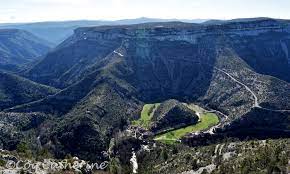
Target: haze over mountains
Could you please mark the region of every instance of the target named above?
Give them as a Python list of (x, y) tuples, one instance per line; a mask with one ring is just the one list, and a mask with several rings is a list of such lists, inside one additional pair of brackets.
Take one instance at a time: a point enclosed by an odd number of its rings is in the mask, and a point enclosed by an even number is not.
[(21, 66), (25, 64), (36, 60), (41, 56), (45, 54), (49, 51), (51, 44), (48, 42), (35, 36), (32, 34), (23, 30), (13, 29), (0, 29), (0, 57), (1, 55), (0, 64), (0, 69), (5, 69), (14, 71), (18, 69), (20, 65)]
[(13, 24), (0, 24), (0, 29), (7, 29), (12, 28), (25, 30), (30, 32), (37, 36), (46, 40), (56, 45), (60, 43), (68, 37), (73, 34), (73, 30), (79, 27), (99, 26), (104, 25), (115, 25), (134, 24), (151, 22), (155, 22), (178, 21), (197, 23), (200, 23), (206, 21), (205, 19), (188, 20), (166, 19), (160, 19), (148, 18), (142, 17), (144, 18), (128, 19), (114, 21), (98, 20), (88, 20), (72, 21), (50, 22), (27, 23)]
[[(181, 165), (183, 157), (168, 162), (164, 151), (169, 149), (168, 153), (175, 157), (174, 146), (165, 146), (154, 138), (161, 133), (184, 128), (187, 124), (195, 125), (201, 122), (199, 110), (194, 111), (186, 105), (195, 104), (211, 113), (216, 113), (219, 123), (208, 128), (195, 132), (190, 132), (180, 139), (180, 150), (188, 149), (192, 146), (209, 145), (227, 141), (227, 138), (290, 138), (290, 110), (290, 21), (265, 18), (254, 19), (241, 19), (224, 22), (218, 21), (210, 21), (202, 24), (177, 22), (153, 22), (149, 19), (141, 19), (151, 23), (133, 24), (141, 21), (119, 21), (115, 23), (105, 23), (106, 26), (90, 26), (105, 24), (95, 21), (35, 24), (19, 26), (32, 32), (39, 29), (36, 35), (44, 37), (45, 32), (50, 32), (46, 39), (55, 43), (68, 36), (62, 43), (49, 50), (47, 42), (32, 36), (27, 39), (28, 32), (16, 30), (21, 35), (10, 42), (15, 30), (1, 30), (5, 33), (9, 31), (8, 41), (0, 39), (6, 44), (15, 49), (10, 49), (11, 54), (21, 56), (5, 58), (0, 57), (0, 61), (7, 60), (18, 66), (30, 62), (18, 75), (1, 72), (0, 85), (0, 120), (3, 127), (0, 131), (0, 148), (14, 150), (24, 140), (32, 149), (45, 148), (57, 158), (65, 158), (68, 154), (92, 161), (108, 159), (104, 152), (109, 153), (109, 160), (118, 167), (123, 169), (121, 173), (128, 173), (129, 155), (133, 149), (138, 151), (137, 156), (145, 167), (139, 172), (147, 173), (146, 165), (152, 161), (159, 163), (164, 160), (173, 166), (158, 164), (152, 173), (173, 172), (180, 173), (212, 165), (216, 171), (222, 173), (222, 165), (218, 159), (199, 162), (200, 167), (177, 167), (171, 171), (171, 167)], [(159, 107), (148, 111), (152, 116), (153, 131), (132, 125), (132, 121), (142, 118), (143, 105), (161, 103)], [(153, 155), (144, 154), (144, 146), (152, 147)], [(219, 155), (216, 149), (199, 153)], [(20, 47), (29, 50), (31, 54), (14, 54), (21, 52)], [(283, 165), (275, 161), (282, 171), (286, 171), (284, 161)], [(233, 160), (238, 166), (240, 158), (237, 154)], [(240, 166), (229, 169), (235, 172), (239, 171)], [(15, 61), (21, 58), (28, 61)], [(90, 25), (83, 27), (77, 28), (79, 25)], [(10, 118), (17, 120), (12, 124)], [(33, 59), (26, 55), (34, 55)], [(73, 35), (68, 34), (74, 29)], [(137, 134), (143, 135), (136, 139)], [(54, 32), (60, 32), (57, 37)], [(264, 169), (263, 164), (258, 165)], [(17, 43), (23, 43), (24, 47)]]

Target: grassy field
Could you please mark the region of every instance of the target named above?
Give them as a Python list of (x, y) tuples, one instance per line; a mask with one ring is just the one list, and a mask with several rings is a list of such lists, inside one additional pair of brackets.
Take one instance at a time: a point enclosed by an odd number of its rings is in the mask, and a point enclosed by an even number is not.
[(213, 113), (204, 113), (206, 114), (202, 114), (200, 118), (200, 122), (198, 124), (175, 130), (169, 132), (156, 136), (155, 140), (157, 140), (166, 143), (171, 144), (178, 141), (181, 138), (187, 134), (192, 132), (196, 132), (208, 129), (213, 126), (217, 124), (218, 124), (219, 120), (217, 115)]
[(160, 103), (155, 103), (157, 104), (148, 104), (144, 105), (143, 110), (142, 110), (140, 119), (133, 121), (133, 125), (142, 127), (146, 129), (148, 129), (150, 125), (151, 121), (151, 120), (156, 109), (159, 107)]
[[(171, 144), (179, 141), (179, 139), (189, 133), (201, 131), (206, 130), (213, 126), (217, 125), (219, 122), (218, 116), (216, 114), (212, 113), (208, 113), (202, 108), (198, 106), (193, 104), (189, 104), (189, 105), (184, 103), (186, 106), (193, 110), (197, 112), (200, 117), (199, 121), (197, 124), (174, 130), (168, 132), (160, 135), (157, 135), (154, 139), (168, 144)], [(146, 129), (149, 129), (153, 115), (155, 111), (160, 105), (160, 103), (156, 103), (154, 104), (148, 104), (144, 105), (142, 110), (140, 119), (133, 121), (132, 124), (133, 125), (142, 127)]]

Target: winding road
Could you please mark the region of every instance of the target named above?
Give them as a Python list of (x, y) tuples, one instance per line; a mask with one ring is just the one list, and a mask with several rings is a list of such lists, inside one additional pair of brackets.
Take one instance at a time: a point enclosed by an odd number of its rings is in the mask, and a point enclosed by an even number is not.
[[(279, 110), (271, 109), (260, 106), (257, 95), (255, 93), (251, 88), (234, 77), (229, 73), (224, 70), (220, 69), (210, 65), (207, 65), (213, 67), (215, 70), (224, 74), (230, 78), (232, 80), (238, 84), (242, 86), (251, 94), (253, 98), (253, 103), (254, 101), (252, 108), (257, 108), (269, 111), (276, 112), (289, 112), (290, 114), (290, 110)], [(207, 111), (210, 113), (218, 113), (218, 115), (220, 115), (224, 117), (225, 118), (221, 120), (219, 124), (212, 127), (208, 130), (203, 133), (215, 134), (214, 133), (216, 128), (218, 128), (222, 125), (226, 123), (229, 119), (229, 117), (225, 114), (219, 111), (215, 110)], [(201, 62), (190, 61), (186, 59), (185, 61), (189, 61), (187, 62), (202, 64)], [(179, 141), (181, 140), (169, 139), (163, 139), (162, 137), (162, 140), (175, 141)], [(116, 51), (113, 52), (122, 56), (124, 56)], [(160, 137), (158, 138), (154, 139), (157, 140), (161, 139), (161, 137)]]
[(239, 84), (245, 87), (246, 90), (250, 92), (254, 99), (253, 109), (254, 108), (256, 108), (254, 107), (269, 111), (278, 112), (290, 112), (290, 110), (279, 110), (271, 109), (263, 107), (260, 106), (258, 100), (258, 98), (254, 92), (245, 84), (241, 82), (235, 78), (227, 72), (223, 70), (219, 69), (215, 67), (213, 68), (215, 69), (220, 72), (221, 72), (229, 77), (234, 81)]
[(258, 102), (258, 98), (254, 92), (246, 85), (235, 78), (231, 75), (225, 71), (217, 68), (215, 68), (216, 70), (221, 72), (225, 74), (229, 77), (234, 81), (239, 84), (245, 87), (245, 89), (251, 93), (254, 99), (254, 103), (253, 107), (261, 108), (261, 107)]
[(219, 111), (215, 110), (212, 110), (207, 112), (208, 113), (217, 113), (218, 116), (219, 114), (223, 116), (225, 118), (223, 119), (219, 122), (220, 123), (210, 128), (209, 130), (205, 131), (205, 133), (214, 134), (215, 129), (220, 127), (222, 124), (226, 123), (227, 120), (229, 120), (229, 117), (225, 114)]
[[(214, 69), (226, 75), (232, 79), (235, 82), (243, 86), (249, 92), (250, 92), (253, 97), (254, 101), (253, 107), (251, 108), (258, 108), (269, 111), (276, 112), (290, 112), (290, 110), (278, 110), (266, 108), (260, 106), (258, 101), (258, 97), (256, 96), (255, 92), (251, 90), (248, 86), (235, 78), (227, 72), (221, 69), (214, 67)], [(219, 113), (219, 114), (224, 116), (225, 118), (225, 120), (221, 121), (218, 125), (214, 126), (204, 133), (207, 133), (214, 134), (214, 130), (217, 128), (218, 128), (228, 120), (228, 116), (219, 111), (215, 110), (212, 110), (208, 112), (214, 112)]]

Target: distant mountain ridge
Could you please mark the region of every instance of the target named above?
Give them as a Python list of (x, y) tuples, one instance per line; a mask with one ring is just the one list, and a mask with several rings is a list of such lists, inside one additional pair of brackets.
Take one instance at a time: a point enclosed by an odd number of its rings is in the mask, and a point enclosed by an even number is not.
[[(177, 103), (197, 104), (210, 112), (217, 113), (220, 123), (207, 130), (184, 138), (193, 145), (195, 136), (207, 141), (198, 141), (204, 144), (214, 136), (229, 137), (249, 136), (253, 137), (261, 135), (274, 133), (276, 137), (285, 136), (289, 133), (290, 88), (289, 77), (290, 24), (289, 20), (263, 19), (238, 22), (234, 21), (223, 24), (200, 24), (177, 22), (154, 22), (130, 25), (110, 25), (94, 27), (81, 27), (74, 30), (74, 34), (48, 53), (43, 59), (22, 74), (33, 81), (63, 89), (57, 92), (35, 100), (4, 109), (4, 116), (11, 113), (19, 118), (24, 114), (33, 112), (52, 117), (29, 130), (38, 134), (34, 136), (23, 131), (23, 137), (28, 137), (33, 142), (40, 141), (42, 147), (48, 147), (58, 158), (62, 158), (69, 154), (85, 159), (96, 160), (103, 160), (101, 156), (104, 151), (110, 151), (115, 140), (121, 143), (120, 136), (131, 131), (131, 121), (139, 118), (144, 104), (160, 103), (174, 98)], [(176, 104), (173, 110), (160, 110), (161, 116), (161, 124), (174, 117), (175, 112), (195, 118), (195, 114), (181, 106)], [(9, 137), (9, 140), (18, 141), (22, 138)], [(158, 115), (153, 115), (153, 121), (158, 120)], [(182, 122), (179, 128), (187, 125)], [(13, 149), (9, 144), (5, 147)], [(136, 139), (128, 137), (137, 143)], [(127, 152), (132, 153), (132, 148)], [(171, 123), (170, 128), (175, 127)]]
[[(290, 57), (287, 53), (289, 49), (289, 43), (288, 39), (283, 39), (285, 35), (290, 32), (289, 21), (283, 21), (270, 19), (239, 23), (231, 22), (221, 25), (205, 25), (177, 22), (153, 23), (148, 23), (132, 25), (106, 26), (94, 27), (84, 27), (76, 29), (74, 35), (61, 44), (44, 59), (28, 71), (26, 76), (35, 81), (46, 84), (62, 88), (70, 85), (78, 81), (86, 70), (95, 63), (101, 60), (102, 57), (109, 55), (120, 43), (120, 38), (146, 39), (155, 37), (159, 40), (182, 41), (192, 43), (196, 42), (196, 38), (205, 35), (212, 34), (216, 35), (220, 33), (227, 35), (234, 35), (239, 39), (233, 38), (226, 38), (225, 43), (231, 45), (238, 55), (239, 55), (253, 68), (260, 73), (274, 76), (290, 82)], [(268, 45), (262, 43), (266, 40), (272, 46), (278, 47), (276, 55), (272, 52), (266, 52)], [(282, 35), (273, 35), (269, 32), (280, 32), (282, 30)], [(248, 43), (246, 44), (237, 41), (243, 37), (247, 38), (243, 41)], [(249, 44), (259, 44), (259, 47), (250, 47)], [(252, 39), (259, 35), (266, 35), (257, 39)], [(74, 51), (70, 51), (78, 49), (81, 50), (78, 54)], [(63, 63), (59, 64), (60, 56)], [(140, 33), (135, 33), (136, 30)], [(283, 40), (281, 43), (279, 39)], [(243, 47), (240, 46), (242, 43)]]
[(49, 22), (38, 22), (34, 23), (4, 24), (0, 24), (0, 29), (7, 28), (11, 28), (22, 29), (30, 32), (34, 34), (39, 37), (47, 40), (55, 45), (59, 44), (61, 42), (71, 35), (73, 34), (73, 30), (80, 27), (100, 26), (103, 25), (126, 25), (143, 23), (152, 22), (161, 22), (176, 21), (180, 21), (196, 23), (200, 23), (205, 21), (207, 21), (203, 19), (189, 20), (167, 19), (161, 19), (149, 18), (141, 17), (143, 18), (130, 19), (126, 19), (113, 21), (99, 20), (83, 20), (71, 21)]
[(26, 31), (17, 29), (0, 29), (0, 69), (13, 70), (17, 70), (18, 67), (35, 60), (39, 57), (42, 56), (47, 53), (50, 49), (51, 44), (45, 40), (41, 39)]
[(56, 21), (46, 22), (24, 23), (6, 23), (0, 24), (0, 29), (8, 29), (12, 28), (21, 29), (28, 31), (34, 34), (39, 37), (44, 39), (56, 45), (60, 43), (73, 34), (73, 30), (80, 27), (87, 27), (107, 25), (127, 25), (144, 23), (161, 22), (165, 22), (176, 21), (190, 23), (196, 23), (209, 25), (216, 24), (222, 24), (230, 22), (243, 22), (260, 20), (265, 19), (272, 19), (264, 17), (256, 18), (250, 18), (238, 19), (226, 20), (204, 19), (164, 19), (152, 18), (140, 17), (142, 18), (130, 19), (125, 19), (113, 21), (105, 20), (87, 20), (65, 21)]
[[(5, 110), (7, 112), (40, 112), (53, 115), (60, 119), (53, 128), (52, 132), (45, 135), (46, 139), (42, 144), (51, 144), (50, 137), (57, 146), (58, 150), (85, 158), (95, 158), (91, 155), (91, 148), (100, 153), (108, 148), (111, 138), (128, 125), (129, 120), (134, 119), (139, 114), (144, 103), (157, 103), (172, 99), (188, 103), (196, 103), (210, 110), (218, 111), (222, 116), (216, 132), (226, 136), (228, 130), (234, 130), (241, 134), (245, 133), (249, 128), (257, 134), (263, 134), (264, 129), (285, 132), (289, 131), (287, 114), (290, 109), (289, 60), (288, 51), (290, 47), (290, 22), (286, 20), (264, 19), (245, 22), (232, 22), (224, 24), (210, 25), (177, 22), (149, 23), (134, 25), (84, 27), (76, 29), (74, 34), (53, 50), (41, 61), (25, 73), (27, 77), (37, 82), (62, 88), (58, 93), (34, 102), (24, 104)], [(244, 132), (238, 128), (242, 127)]]

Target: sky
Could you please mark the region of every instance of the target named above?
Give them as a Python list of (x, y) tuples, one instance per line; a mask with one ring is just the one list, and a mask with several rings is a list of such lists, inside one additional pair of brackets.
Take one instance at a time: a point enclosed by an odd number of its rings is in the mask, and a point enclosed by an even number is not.
[(80, 20), (80, 19), (97, 20), (108, 20), (129, 19), (143, 17), (170, 19), (227, 19), (240, 18), (263, 17), (290, 19), (290, 0), (0, 0), (0, 23), (28, 22), (49, 21)]

